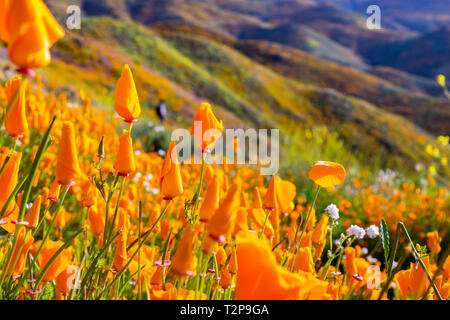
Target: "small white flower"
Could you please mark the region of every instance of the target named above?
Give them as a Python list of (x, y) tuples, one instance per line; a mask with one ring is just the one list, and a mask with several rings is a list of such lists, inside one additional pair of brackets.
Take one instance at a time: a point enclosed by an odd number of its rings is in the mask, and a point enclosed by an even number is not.
[(393, 261), (393, 266), (391, 267), (396, 268), (398, 264), (398, 262), (394, 261)]
[(155, 132), (161, 132), (165, 130), (164, 126), (157, 126), (154, 128)]
[(352, 235), (359, 239), (363, 239), (365, 235), (365, 230), (362, 228), (356, 225), (352, 225), (346, 230), (347, 234)]
[(158, 154), (162, 157), (163, 157), (167, 154), (166, 153), (164, 150), (160, 149), (159, 151), (158, 149)]
[(371, 225), (370, 227), (366, 229), (366, 232), (368, 236), (372, 239), (378, 237), (379, 235), (379, 228), (375, 225)]
[(33, 204), (34, 203), (28, 203), (27, 205), (26, 203), (26, 208), (27, 210), (31, 209), (31, 208)]
[(363, 255), (367, 255), (368, 253), (368, 249), (364, 247), (364, 248), (361, 249), (361, 254)]
[(135, 150), (134, 153), (134, 155), (139, 156), (141, 153), (141, 151), (139, 150)]
[(369, 255), (369, 256), (366, 257), (366, 260), (371, 263), (375, 264), (378, 260), (375, 258)]
[(335, 204), (330, 204), (324, 210), (327, 215), (334, 220), (340, 219), (339, 218), (339, 210)]
[(146, 175), (145, 178), (146, 181), (151, 181), (153, 177), (153, 175), (149, 173), (149, 174)]
[(140, 172), (137, 172), (132, 180), (134, 183), (137, 183), (142, 175)]
[(16, 144), (18, 147), (22, 146), (22, 142), (18, 139), (16, 142)]
[(148, 191), (150, 191), (150, 193), (155, 194), (155, 195), (159, 193), (159, 190), (156, 188), (152, 188)]

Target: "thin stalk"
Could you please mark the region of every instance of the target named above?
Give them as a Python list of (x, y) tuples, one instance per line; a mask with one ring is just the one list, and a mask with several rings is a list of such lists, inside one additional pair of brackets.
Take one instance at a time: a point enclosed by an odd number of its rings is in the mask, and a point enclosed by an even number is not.
[(259, 238), (263, 238), (262, 237), (264, 233), (265, 228), (268, 220), (271, 213), (271, 212), (269, 209), (268, 212), (266, 215), (266, 217), (264, 223), (262, 227), (261, 234), (260, 232)]
[[(138, 300), (140, 300), (142, 299), (142, 295), (141, 276), (141, 253), (139, 250), (138, 257)], [(142, 203), (143, 202), (139, 201), (139, 215), (138, 234), (138, 240), (139, 246), (141, 243), (141, 233), (142, 213)]]

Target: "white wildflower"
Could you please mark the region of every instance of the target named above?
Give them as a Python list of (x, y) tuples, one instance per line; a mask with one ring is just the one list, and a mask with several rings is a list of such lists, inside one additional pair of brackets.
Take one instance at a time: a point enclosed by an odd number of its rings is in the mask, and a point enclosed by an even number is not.
[(368, 236), (372, 239), (378, 237), (379, 235), (379, 228), (375, 225), (371, 225), (370, 227), (366, 229), (366, 232)]
[(339, 210), (335, 204), (330, 204), (324, 210), (327, 215), (334, 220), (340, 219), (339, 218)]
[(362, 228), (356, 225), (352, 225), (346, 230), (347, 234), (352, 235), (359, 239), (363, 239), (365, 235), (365, 230)]

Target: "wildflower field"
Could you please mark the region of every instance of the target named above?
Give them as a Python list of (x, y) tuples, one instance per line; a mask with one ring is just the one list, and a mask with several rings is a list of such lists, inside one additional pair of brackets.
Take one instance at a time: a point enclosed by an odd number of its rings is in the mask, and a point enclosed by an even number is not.
[[(136, 86), (132, 68), (125, 62), (115, 80), (114, 93), (103, 108), (96, 107), (85, 88), (79, 88), (74, 97), (46, 88), (46, 80), (40, 69), (52, 63), (49, 49), (66, 34), (41, 0), (0, 1), (0, 38), (8, 49), (9, 60), (18, 68), (11, 77), (0, 79), (1, 132), (0, 137), (0, 300), (279, 300), (414, 299), (447, 300), (450, 295), (449, 221), (450, 189), (447, 156), (450, 152), (448, 135), (426, 140), (420, 152), (427, 160), (414, 172), (400, 173), (356, 159), (340, 139), (320, 126), (295, 130), (295, 123), (279, 131), (291, 137), (281, 146), (280, 171), (268, 177), (260, 174), (263, 160), (254, 165), (234, 163), (208, 164), (206, 160), (227, 125), (211, 103), (204, 101), (195, 104), (192, 116), (181, 121), (192, 136), (200, 158), (198, 162), (179, 160), (176, 142), (157, 134), (175, 128), (175, 124), (155, 127), (141, 125), (144, 112), (139, 99), (144, 93)], [(203, 130), (212, 129), (220, 135), (197, 135), (194, 123), (201, 123)], [(154, 80), (155, 86), (165, 87), (165, 83)], [(233, 151), (238, 151), (239, 142), (236, 138)], [(445, 88), (444, 76), (437, 80)]]

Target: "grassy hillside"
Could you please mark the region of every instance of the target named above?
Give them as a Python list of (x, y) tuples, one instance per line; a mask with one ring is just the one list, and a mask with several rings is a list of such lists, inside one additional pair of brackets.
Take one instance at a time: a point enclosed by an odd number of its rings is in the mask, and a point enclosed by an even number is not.
[[(384, 111), (370, 103), (352, 96), (352, 92), (339, 88), (344, 93), (320, 87), (333, 87), (319, 83), (313, 78), (287, 77), (283, 69), (256, 62), (253, 57), (248, 57), (231, 46), (197, 34), (188, 34), (181, 32), (160, 33), (128, 20), (116, 20), (109, 18), (89, 18), (81, 32), (70, 32), (54, 49), (54, 62), (45, 71), (48, 84), (51, 88), (68, 91), (69, 98), (76, 98), (78, 93), (73, 88), (81, 88), (94, 97), (94, 102), (101, 108), (113, 108), (113, 92), (123, 64), (131, 64), (147, 121), (155, 118), (154, 107), (160, 99), (167, 100), (170, 116), (167, 125), (171, 128), (187, 123), (201, 101), (206, 100), (214, 103), (219, 117), (223, 119), (227, 127), (281, 128), (283, 133), (282, 138), (284, 156), (293, 160), (283, 163), (288, 169), (295, 163), (294, 169), (308, 166), (316, 158), (341, 159), (343, 163), (352, 162), (352, 167), (389, 167), (413, 172), (416, 162), (428, 163), (431, 159), (424, 149), (427, 144), (438, 147), (431, 136), (408, 121)], [(340, 149), (328, 149), (324, 145), (321, 130), (327, 130), (325, 136), (333, 136)], [(358, 75), (368, 83), (383, 82), (376, 77), (356, 74), (355, 83), (359, 83)], [(306, 129), (316, 133), (312, 140), (306, 138)], [(346, 75), (336, 66), (336, 75)], [(334, 80), (323, 76), (329, 84)], [(448, 150), (441, 149), (443, 155), (448, 154)], [(447, 169), (442, 167), (440, 172), (445, 173)], [(310, 64), (315, 65), (314, 59), (310, 59)], [(293, 136), (297, 137), (295, 141), (290, 140)], [(392, 84), (392, 91), (396, 90)]]

